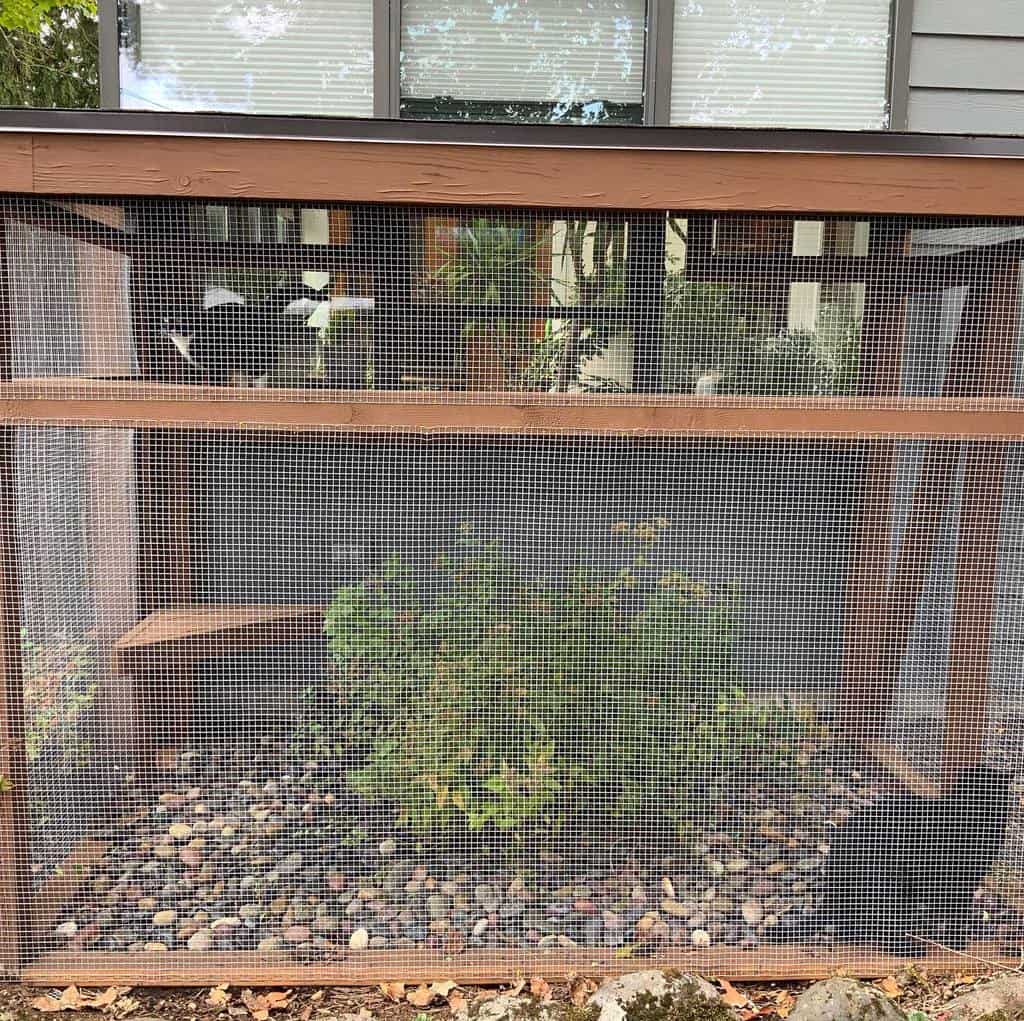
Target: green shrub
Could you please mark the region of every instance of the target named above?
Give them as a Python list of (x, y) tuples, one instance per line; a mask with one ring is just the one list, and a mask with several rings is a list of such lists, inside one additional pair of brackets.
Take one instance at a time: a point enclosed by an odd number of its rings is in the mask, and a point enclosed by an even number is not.
[(349, 783), (365, 797), (395, 801), (401, 822), (421, 831), (460, 819), (473, 830), (489, 825), (508, 831), (529, 822), (555, 826), (576, 801), (586, 803), (588, 812), (630, 816), (657, 811), (678, 825), (694, 815), (708, 788), (708, 778), (766, 765), (795, 734), (792, 713), (751, 706), (738, 686), (734, 657), (740, 602), (734, 589), (713, 589), (679, 570), (654, 567), (654, 549), (669, 523), (616, 524), (621, 556), (611, 567), (580, 566), (563, 577), (527, 575), (505, 559), (497, 542), (480, 540), (465, 528), (454, 553), (436, 557), (434, 577), (415, 580), (411, 566), (392, 556), (380, 577), (338, 590), (325, 618), (330, 651), (341, 672), (344, 703), (336, 727), (365, 751), (366, 765), (349, 773)]

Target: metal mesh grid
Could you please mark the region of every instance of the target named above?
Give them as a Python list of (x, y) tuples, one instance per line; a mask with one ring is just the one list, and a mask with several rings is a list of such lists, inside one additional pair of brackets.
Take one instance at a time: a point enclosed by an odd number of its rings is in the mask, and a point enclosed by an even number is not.
[[(29, 774), (32, 955), (37, 967), (88, 969), (93, 959), (144, 960), (147, 980), (159, 983), (229, 951), (250, 951), (271, 970), (296, 964), (319, 976), (391, 974), (420, 967), (501, 975), (551, 959), (608, 967), (622, 955), (724, 972), (754, 954), (767, 970), (799, 958), (831, 969), (881, 950), (910, 955), (926, 947), (903, 934), (1014, 955), (1022, 937), (1017, 895), (1024, 859), (1015, 774), (1020, 768), (1020, 444), (989, 441), (793, 440), (375, 436), (32, 427), (19, 429), (16, 466)], [(969, 508), (998, 510), (996, 527)]]
[(55, 393), (139, 397), (138, 382), (211, 384), (203, 399), (333, 400), (337, 388), (359, 400), (481, 400), (496, 404), (552, 393), (569, 402), (627, 403), (656, 392), (665, 400), (796, 398), (805, 400), (946, 397), (964, 401), (1013, 397), (1020, 389), (1017, 274), (1023, 229), (1019, 221), (632, 213), (336, 205), (319, 207), (147, 200), (102, 203), (13, 197), (0, 204), (7, 227), (15, 377), (54, 378)]

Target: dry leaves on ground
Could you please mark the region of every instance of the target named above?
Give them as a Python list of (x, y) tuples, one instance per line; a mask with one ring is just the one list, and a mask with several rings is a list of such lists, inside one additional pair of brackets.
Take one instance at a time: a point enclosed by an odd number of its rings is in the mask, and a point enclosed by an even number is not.
[(542, 1001), (549, 1001), (552, 997), (552, 990), (550, 985), (543, 977), (537, 976), (530, 979), (529, 990), (532, 995)]
[(903, 992), (903, 988), (897, 980), (892, 976), (888, 976), (877, 981), (875, 985), (891, 999), (897, 999)]
[(112, 986), (93, 995), (82, 991), (76, 986), (72, 985), (63, 990), (60, 995), (46, 994), (31, 1001), (31, 1006), (41, 1012), (47, 1013), (90, 1009), (102, 1011), (108, 1011), (118, 1003), (122, 996), (130, 991), (130, 987), (120, 987)]
[(748, 1007), (751, 1003), (747, 996), (736, 989), (731, 983), (724, 979), (719, 980), (722, 990), (721, 1001), (728, 1006), (733, 1007)]
[(590, 997), (597, 989), (597, 983), (590, 979), (583, 976), (575, 976), (570, 979), (569, 986), (569, 998), (573, 1005), (580, 1007), (585, 1006)]
[(241, 992), (241, 998), (254, 1021), (268, 1021), (271, 1011), (286, 1009), (292, 1001), (292, 990), (278, 991), (271, 991), (264, 993), (255, 993), (251, 990), (246, 989)]
[(456, 983), (451, 981), (443, 981), (417, 987), (406, 994), (406, 1000), (414, 1006), (423, 1008), (431, 1005), (437, 1000), (446, 1000), (456, 987)]
[(394, 1003), (402, 1002), (405, 998), (406, 992), (406, 987), (404, 982), (385, 982), (379, 984), (378, 988), (382, 994), (389, 1000)]

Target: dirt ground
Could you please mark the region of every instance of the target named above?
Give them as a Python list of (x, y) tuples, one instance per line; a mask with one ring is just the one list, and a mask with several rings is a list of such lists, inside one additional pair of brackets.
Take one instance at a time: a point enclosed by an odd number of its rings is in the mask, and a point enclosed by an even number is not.
[[(246, 1021), (456, 1021), (472, 1006), (501, 993), (517, 992), (541, 1002), (550, 1000), (582, 1003), (597, 985), (582, 975), (565, 984), (549, 984), (539, 977), (495, 988), (462, 987), (446, 982), (427, 987), (392, 983), (367, 989), (301, 988), (291, 990), (243, 989), (224, 987), (193, 989), (126, 988), (45, 990), (9, 984), (0, 986), (0, 1021), (28, 1021), (50, 1015), (71, 1021), (103, 1021), (104, 1017), (137, 1021), (204, 1021), (231, 1019)], [(976, 972), (947, 976), (923, 975), (910, 970), (874, 982), (906, 1012), (918, 1010), (929, 1019), (941, 1014), (942, 1004), (988, 978), (985, 968)], [(715, 983), (742, 1021), (785, 1019), (807, 983), (739, 984)]]

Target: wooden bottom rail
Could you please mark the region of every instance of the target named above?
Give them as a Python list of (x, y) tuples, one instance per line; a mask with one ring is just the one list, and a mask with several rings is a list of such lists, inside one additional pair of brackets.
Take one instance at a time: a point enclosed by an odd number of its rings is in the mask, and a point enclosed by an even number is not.
[[(653, 957), (621, 958), (612, 950), (490, 951), (448, 957), (432, 951), (368, 951), (348, 953), (342, 961), (303, 964), (287, 953), (231, 952), (196, 953), (185, 951), (137, 953), (47, 953), (22, 971), (21, 981), (34, 986), (63, 986), (72, 983), (83, 986), (197, 986), (227, 984), (237, 986), (368, 986), (383, 981), (423, 982), (448, 979), (467, 984), (495, 984), (527, 975), (563, 980), (568, 975), (608, 976), (653, 968), (672, 969), (734, 981), (821, 979), (840, 972), (864, 978), (884, 977), (911, 965), (919, 971), (954, 972), (978, 965), (957, 954), (937, 952), (921, 958), (904, 959), (849, 946), (832, 952), (771, 946), (753, 950), (719, 949), (663, 952)], [(976, 944), (968, 950), (986, 961), (1016, 968), (1020, 960), (999, 957), (989, 944)]]

